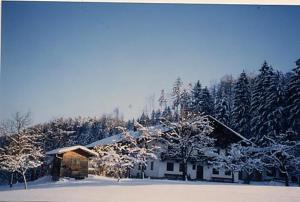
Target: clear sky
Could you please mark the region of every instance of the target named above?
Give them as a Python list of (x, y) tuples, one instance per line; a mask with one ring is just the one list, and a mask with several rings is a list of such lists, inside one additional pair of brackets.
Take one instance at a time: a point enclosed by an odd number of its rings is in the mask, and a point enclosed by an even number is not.
[(227, 74), (237, 75), (244, 69), (249, 72), (257, 71), (265, 59), (274, 67), (285, 72), (293, 68), (295, 60), (300, 57), (300, 6), (237, 6), (201, 5), (132, 4), (87, 3), (3, 2), (2, 7), (1, 111), (0, 118), (6, 118), (17, 111), (31, 111), (34, 122), (43, 122), (59, 116), (95, 116), (110, 112), (118, 106), (126, 118), (135, 116), (143, 110), (149, 96), (154, 94), (157, 101), (161, 89), (169, 90), (175, 79), (179, 76), (186, 82), (194, 82), (199, 79), (205, 86)]

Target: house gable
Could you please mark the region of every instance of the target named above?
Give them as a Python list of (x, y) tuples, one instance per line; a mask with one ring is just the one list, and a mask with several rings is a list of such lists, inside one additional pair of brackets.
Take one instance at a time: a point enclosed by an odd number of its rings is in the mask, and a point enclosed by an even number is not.
[(250, 142), (247, 138), (243, 137), (243, 136), (224, 124), (215, 118), (211, 116), (208, 116), (209, 119), (214, 129), (211, 135), (216, 139), (216, 141), (215, 143), (217, 147), (224, 148), (228, 147), (230, 144), (240, 142), (238, 141), (243, 141)]

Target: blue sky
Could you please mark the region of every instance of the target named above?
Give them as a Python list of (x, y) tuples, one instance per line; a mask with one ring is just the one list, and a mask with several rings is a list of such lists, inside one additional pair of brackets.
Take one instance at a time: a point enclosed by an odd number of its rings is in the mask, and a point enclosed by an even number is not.
[(59, 116), (95, 116), (112, 112), (115, 107), (119, 107), (126, 119), (141, 113), (147, 103), (148, 97), (154, 94), (157, 101), (161, 89), (169, 90), (175, 79), (179, 76), (186, 82), (194, 82), (199, 79), (206, 86), (227, 74), (236, 76), (244, 69), (248, 72), (256, 72), (265, 59), (275, 68), (286, 72), (294, 67), (294, 61), (300, 57), (300, 6), (233, 6), (211, 5), (128, 4), (94, 3), (2, 2), (2, 48), (1, 81), (1, 119), (7, 118), (17, 111), (31, 111), (34, 123), (43, 122)]

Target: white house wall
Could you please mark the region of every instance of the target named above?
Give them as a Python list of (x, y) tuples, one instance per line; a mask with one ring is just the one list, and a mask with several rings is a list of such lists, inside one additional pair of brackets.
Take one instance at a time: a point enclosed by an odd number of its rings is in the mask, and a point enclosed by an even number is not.
[[(153, 160), (154, 164), (153, 165), (153, 170), (151, 170), (151, 161), (148, 162), (148, 165), (145, 171), (145, 176), (155, 178), (165, 178), (165, 174), (182, 175), (182, 172), (179, 171), (180, 162), (170, 161)], [(203, 180), (211, 181), (213, 177), (214, 177), (232, 180), (232, 176), (230, 175), (225, 175), (225, 169), (219, 169), (219, 174), (217, 175), (212, 173), (214, 167), (205, 165), (203, 167)], [(193, 168), (193, 164), (189, 163), (188, 162), (187, 169), (187, 173), (192, 180), (196, 180), (197, 176), (197, 166), (200, 164), (196, 164), (196, 168), (194, 170)], [(130, 171), (133, 176), (138, 176), (141, 172), (141, 170), (138, 170), (138, 167), (136, 167)], [(170, 162), (174, 163), (174, 167), (173, 171), (167, 171), (167, 163)], [(234, 182), (238, 182), (238, 172), (234, 172)]]
[[(226, 179), (230, 179), (230, 180), (232, 179), (232, 175), (225, 175), (225, 169), (223, 168), (218, 169), (219, 173), (220, 174), (213, 174), (213, 167), (211, 166), (205, 166), (204, 169), (204, 179), (207, 180), (212, 180), (213, 178), (213, 177)], [(234, 182), (238, 182), (239, 178), (239, 174), (238, 172), (234, 172)]]
[[(162, 161), (158, 160), (151, 160), (153, 161), (148, 161), (148, 165), (144, 171), (145, 175), (149, 177), (158, 178), (163, 178), (165, 173), (164, 172), (166, 168), (166, 167)], [(133, 176), (137, 176), (141, 174), (141, 170), (138, 169), (138, 166), (137, 166), (131, 170), (131, 175)], [(153, 162), (153, 170), (151, 170), (151, 162)]]
[(193, 168), (193, 164), (189, 163), (188, 162), (187, 171), (187, 172), (191, 179), (196, 179), (196, 170), (197, 172), (196, 167), (194, 170)]

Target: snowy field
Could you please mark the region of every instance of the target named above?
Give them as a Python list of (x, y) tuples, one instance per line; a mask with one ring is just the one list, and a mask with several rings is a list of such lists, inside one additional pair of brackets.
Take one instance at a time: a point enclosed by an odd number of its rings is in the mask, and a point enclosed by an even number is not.
[(90, 201), (107, 202), (168, 202), (166, 201), (175, 202), (240, 202), (244, 201), (255, 202), (300, 202), (300, 187), (294, 187), (275, 186), (265, 185), (246, 185), (204, 182), (188, 182), (164, 180), (156, 180), (124, 179), (118, 182), (114, 179), (101, 177), (91, 176), (87, 179), (83, 180), (62, 180), (58, 182), (51, 182), (49, 177), (42, 178), (34, 182), (29, 183), (29, 190), (22, 190), (23, 186), (22, 184), (17, 185), (11, 190), (5, 186), (0, 186), (0, 201), (79, 201), (86, 202)]

